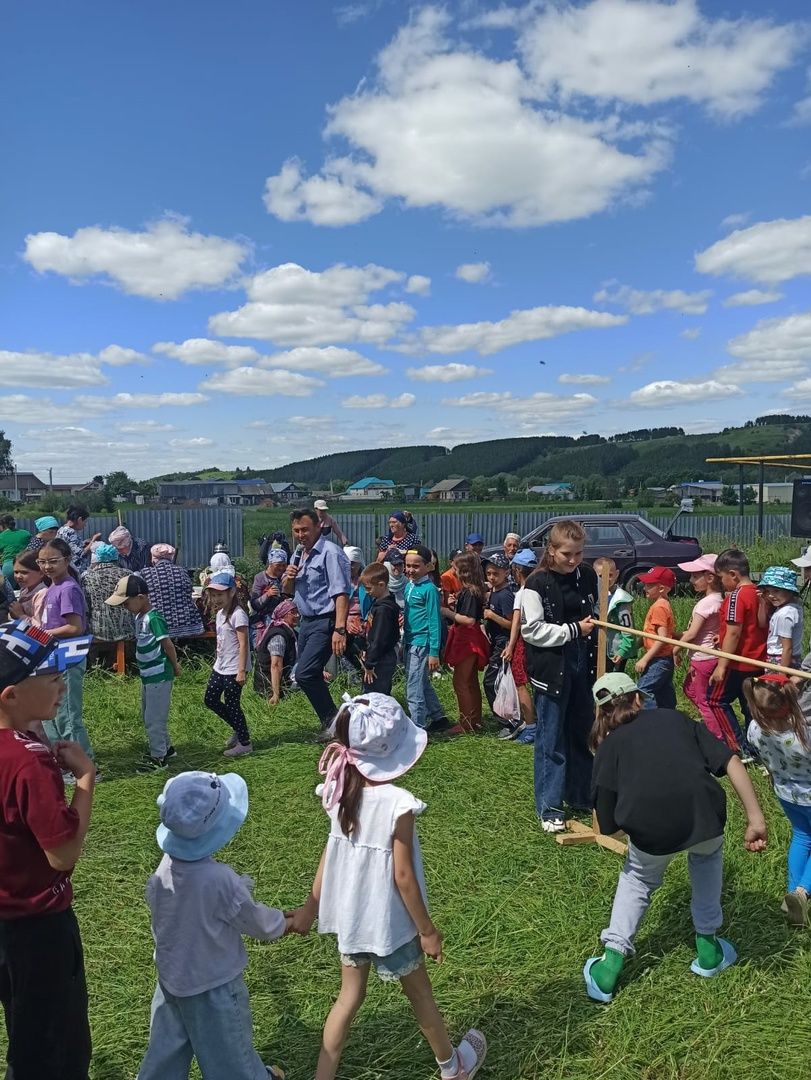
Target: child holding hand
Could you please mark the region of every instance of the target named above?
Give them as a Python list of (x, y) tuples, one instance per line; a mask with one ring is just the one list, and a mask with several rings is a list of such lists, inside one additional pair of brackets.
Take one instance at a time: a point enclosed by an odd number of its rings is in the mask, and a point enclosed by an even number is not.
[(327, 746), (318, 767), (325, 779), (321, 801), (331, 820), (331, 830), (310, 894), (303, 907), (292, 913), (292, 931), (307, 933), (317, 915), (320, 933), (336, 933), (342, 966), (341, 990), (325, 1024), (315, 1080), (334, 1080), (349, 1029), (364, 1000), (371, 966), (383, 981), (399, 981), (439, 1065), (441, 1080), (472, 1080), (482, 1066), (487, 1049), (484, 1035), (472, 1028), (455, 1048), (435, 1002), (423, 955), (442, 961), (442, 936), (428, 914), (423, 868), (414, 819), (426, 809), (425, 804), (392, 783), (414, 766), (426, 747), (427, 733), (410, 721), (394, 698), (374, 693), (346, 700), (333, 725), (334, 741)]
[(622, 830), (629, 836), (628, 852), (615, 895), (609, 926), (601, 934), (605, 955), (588, 959), (583, 970), (588, 996), (598, 1002), (610, 1002), (626, 959), (634, 953), (634, 939), (649, 905), (652, 893), (661, 885), (666, 869), (680, 851), (686, 851), (692, 890), (691, 910), (695, 927), (697, 955), (689, 970), (702, 977), (713, 977), (735, 962), (737, 955), (731, 943), (716, 935), (723, 922), (721, 898), (726, 795), (713, 776), (727, 775), (747, 815), (745, 846), (752, 852), (766, 847), (766, 824), (749, 777), (739, 757), (701, 725), (675, 709), (645, 709), (640, 688), (621, 672), (599, 678), (592, 689), (597, 712), (590, 743), (595, 751), (593, 778), (594, 806), (601, 831), (608, 834)]

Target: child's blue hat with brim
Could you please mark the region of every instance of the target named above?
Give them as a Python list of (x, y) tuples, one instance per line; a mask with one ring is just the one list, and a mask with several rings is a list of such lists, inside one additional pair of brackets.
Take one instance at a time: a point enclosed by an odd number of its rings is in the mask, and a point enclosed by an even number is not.
[(757, 586), (761, 588), (768, 587), (775, 588), (795, 593), (799, 593), (799, 589), (797, 579), (797, 573), (789, 568), (781, 566), (771, 566), (766, 569), (761, 576)]
[(248, 809), (248, 789), (243, 777), (233, 773), (219, 775), (200, 771), (187, 771), (168, 780), (157, 800), (160, 811), (161, 822), (156, 831), (156, 839), (161, 850), (173, 857), (186, 861), (197, 861), (212, 855), (231, 840), (244, 822)]

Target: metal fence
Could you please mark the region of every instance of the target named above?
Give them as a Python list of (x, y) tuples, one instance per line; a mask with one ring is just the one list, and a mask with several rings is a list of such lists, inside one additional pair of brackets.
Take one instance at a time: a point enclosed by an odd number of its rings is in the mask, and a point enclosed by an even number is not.
[[(238, 508), (207, 508), (181, 510), (167, 509), (149, 509), (129, 511), (121, 515), (123, 523), (135, 536), (152, 544), (160, 542), (168, 543), (178, 549), (177, 562), (188, 567), (206, 566), (215, 544), (220, 541), (226, 543), (233, 559), (243, 555), (243, 511)], [(89, 518), (83, 535), (90, 536), (99, 533), (105, 540), (119, 523), (118, 515), (93, 515)], [(33, 534), (36, 530), (33, 518), (16, 517), (18, 528), (27, 529)]]
[[(719, 537), (731, 543), (735, 542), (744, 545), (754, 543), (758, 536), (758, 520), (756, 515), (748, 515), (742, 518), (734, 515), (711, 515), (697, 514), (691, 517), (681, 517), (674, 527), (675, 533), (695, 535), (699, 537)], [(763, 538), (771, 540), (791, 536), (791, 514), (764, 514)], [(672, 520), (672, 516), (643, 515), (655, 526), (664, 530)]]

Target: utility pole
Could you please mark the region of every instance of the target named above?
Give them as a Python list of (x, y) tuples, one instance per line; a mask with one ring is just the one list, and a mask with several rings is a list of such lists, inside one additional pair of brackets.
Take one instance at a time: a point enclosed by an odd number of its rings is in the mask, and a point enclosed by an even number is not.
[(53, 488), (53, 469), (51, 466), (48, 471), (49, 471), (49, 490), (52, 494)]

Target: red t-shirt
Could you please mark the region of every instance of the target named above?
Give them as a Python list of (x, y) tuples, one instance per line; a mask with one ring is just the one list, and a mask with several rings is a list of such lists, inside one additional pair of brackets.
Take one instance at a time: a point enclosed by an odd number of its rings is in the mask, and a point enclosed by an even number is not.
[[(742, 628), (741, 636), (735, 652), (740, 655), (763, 661), (767, 660), (766, 647), (768, 628), (759, 626), (758, 619), (759, 596), (755, 584), (749, 583), (740, 586), (724, 597), (720, 615), (722, 632), (721, 649), (727, 649), (724, 642), (727, 624), (739, 624)], [(728, 666), (731, 670), (750, 672), (755, 668), (740, 662), (731, 661)]]
[(69, 873), (55, 870), (48, 862), (43, 850), (59, 847), (74, 837), (79, 825), (78, 813), (65, 804), (65, 791), (60, 770), (51, 751), (31, 734), (9, 729), (0, 729), (0, 920), (64, 911), (70, 906), (73, 896)]

